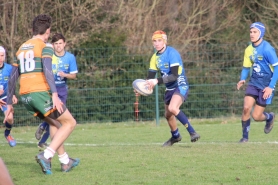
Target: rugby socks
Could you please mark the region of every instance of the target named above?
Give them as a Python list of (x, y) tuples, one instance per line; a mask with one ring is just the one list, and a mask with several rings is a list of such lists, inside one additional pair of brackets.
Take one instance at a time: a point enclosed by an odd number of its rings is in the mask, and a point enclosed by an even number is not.
[(39, 144), (42, 143), (46, 143), (47, 139), (48, 139), (50, 134), (49, 131), (49, 125), (47, 124), (45, 128), (45, 132), (42, 137), (40, 141), (39, 140)]
[(174, 130), (176, 131), (171, 131), (172, 137), (173, 138), (177, 139), (178, 138), (180, 137), (180, 134), (178, 129)]
[(7, 122), (6, 121), (5, 126), (6, 128), (4, 132), (4, 136), (7, 137), (9, 135), (12, 128), (12, 124), (10, 124)]
[(55, 152), (54, 150), (49, 147), (47, 147), (44, 151), (44, 157), (47, 159), (52, 158), (54, 156)]
[(188, 119), (185, 114), (181, 111), (180, 111), (178, 115), (176, 117), (186, 128), (189, 133), (192, 134), (190, 133), (195, 133), (195, 131), (191, 124), (189, 123)]
[(60, 163), (64, 164), (68, 164), (69, 162), (69, 157), (67, 153), (65, 152), (64, 154), (60, 155), (58, 155)]
[(48, 124), (47, 122), (43, 122), (40, 126), (42, 129), (46, 129), (46, 128)]
[(39, 140), (39, 144), (43, 143), (47, 143), (46, 142), (49, 137), (49, 133), (47, 132), (45, 132), (42, 137), (40, 141)]
[(249, 119), (245, 121), (242, 121), (242, 128), (243, 136), (242, 134), (243, 138), (249, 139), (248, 138), (248, 137), (250, 129), (250, 119)]
[(266, 119), (267, 122), (271, 121), (273, 118), (272, 114), (267, 113), (265, 112), (262, 113), (265, 115)]

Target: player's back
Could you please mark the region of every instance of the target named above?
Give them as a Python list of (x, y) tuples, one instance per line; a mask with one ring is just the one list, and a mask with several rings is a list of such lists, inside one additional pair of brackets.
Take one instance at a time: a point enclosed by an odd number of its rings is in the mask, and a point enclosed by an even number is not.
[(34, 38), (29, 40), (22, 44), (16, 54), (17, 58), (17, 64), (12, 64), (19, 67), (20, 77), (20, 89), (19, 94), (25, 94), (29, 93), (36, 92), (46, 91), (50, 89), (43, 72), (43, 68), (42, 59), (45, 57), (49, 57), (51, 58), (53, 54), (53, 49), (51, 45), (49, 44), (44, 43), (41, 39), (37, 38)]

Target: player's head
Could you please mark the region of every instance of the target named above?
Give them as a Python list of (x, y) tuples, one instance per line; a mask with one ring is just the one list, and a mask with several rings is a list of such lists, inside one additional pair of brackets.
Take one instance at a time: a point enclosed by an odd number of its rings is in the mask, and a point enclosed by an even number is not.
[(5, 60), (6, 53), (4, 47), (0, 46), (0, 63), (3, 63)]
[(254, 43), (255, 43), (259, 41), (261, 39), (262, 39), (265, 33), (265, 27), (263, 23), (259, 22), (255, 22), (251, 24), (250, 29), (250, 37), (252, 33), (253, 28), (254, 29), (255, 29), (259, 32), (256, 34), (255, 32), (256, 38), (254, 38), (253, 42), (251, 37), (251, 41)]
[(66, 40), (64, 36), (60, 33), (55, 33), (52, 38), (52, 41), (51, 41), (53, 45), (55, 53), (58, 54), (64, 54), (64, 49), (66, 45)]
[(66, 40), (64, 36), (60, 33), (55, 33), (52, 38), (52, 43), (54, 43), (60, 40), (60, 39), (64, 41), (62, 42), (66, 42)]
[(34, 18), (32, 25), (33, 33), (34, 36), (39, 35), (44, 35), (46, 38), (47, 36), (46, 40), (47, 40), (49, 36), (50, 34), (51, 21), (52, 21), (50, 16), (43, 14), (42, 14), (38, 15), (38, 16)]
[(161, 52), (163, 52), (166, 47), (167, 41), (167, 36), (165, 32), (161, 30), (158, 30), (154, 32), (152, 36), (152, 40), (154, 48), (159, 52), (163, 51)]
[(154, 32), (152, 36), (152, 40), (159, 39), (163, 39), (166, 45), (167, 41), (167, 36), (165, 32), (161, 30), (158, 30)]

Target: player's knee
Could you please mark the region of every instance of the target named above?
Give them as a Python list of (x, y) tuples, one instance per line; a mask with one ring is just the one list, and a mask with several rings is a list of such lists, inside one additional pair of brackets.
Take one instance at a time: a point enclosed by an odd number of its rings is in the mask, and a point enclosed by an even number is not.
[(174, 106), (169, 106), (168, 109), (170, 113), (171, 111), (171, 114), (176, 115), (178, 114), (180, 110)]
[(12, 115), (13, 114), (10, 114), (7, 119), (7, 122), (12, 125), (14, 121), (14, 119)]
[(167, 121), (172, 121), (170, 120), (174, 118), (175, 120), (175, 117), (172, 113), (168, 112), (169, 113), (165, 113), (165, 115), (164, 115)]
[(260, 121), (260, 116), (256, 114), (252, 113), (252, 115), (251, 115), (254, 121)]
[(251, 108), (249, 107), (243, 107), (243, 114), (245, 115), (250, 114), (251, 110)]

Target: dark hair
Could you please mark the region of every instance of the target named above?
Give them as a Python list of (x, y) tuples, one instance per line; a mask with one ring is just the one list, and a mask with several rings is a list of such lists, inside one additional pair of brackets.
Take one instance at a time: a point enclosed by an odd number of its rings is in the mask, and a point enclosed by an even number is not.
[(52, 43), (56, 42), (61, 39), (65, 42), (66, 41), (64, 36), (60, 33), (55, 33), (52, 38)]
[(33, 27), (33, 35), (39, 35), (37, 34), (41, 35), (45, 33), (48, 28), (50, 28), (51, 24), (51, 17), (47, 15), (43, 14), (41, 14), (34, 18), (32, 25)]

